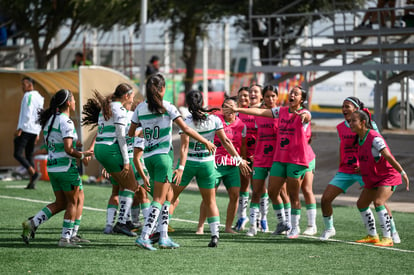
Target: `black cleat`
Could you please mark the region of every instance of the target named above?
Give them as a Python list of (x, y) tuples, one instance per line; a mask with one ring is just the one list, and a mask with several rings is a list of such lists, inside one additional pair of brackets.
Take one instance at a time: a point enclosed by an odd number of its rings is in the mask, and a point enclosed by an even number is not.
[(118, 222), (117, 222), (113, 228), (113, 232), (123, 234), (131, 237), (135, 237), (138, 235), (134, 232), (130, 231), (126, 224), (122, 224)]
[(159, 242), (160, 236), (160, 232), (156, 232), (152, 234), (149, 237), (149, 238), (151, 242), (151, 244), (154, 244)]
[(209, 242), (208, 247), (216, 247), (218, 246), (218, 242), (219, 238), (218, 237), (214, 235), (214, 236), (211, 237), (211, 241)]

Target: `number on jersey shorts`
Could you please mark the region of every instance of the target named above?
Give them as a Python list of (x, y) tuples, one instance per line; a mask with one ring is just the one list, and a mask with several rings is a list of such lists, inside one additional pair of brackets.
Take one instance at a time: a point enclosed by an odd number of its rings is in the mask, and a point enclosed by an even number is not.
[(119, 147), (118, 143), (116, 143), (111, 145), (101, 144), (95, 144), (94, 151), (95, 156), (96, 158), (99, 162), (106, 170), (109, 173), (122, 171), (124, 163), (123, 162), (123, 158), (121, 153)]
[(195, 176), (199, 188), (210, 189), (215, 188), (216, 172), (214, 165), (214, 160), (204, 162), (190, 161), (187, 160), (182, 177), (181, 181), (180, 186), (187, 186)]
[(82, 181), (79, 174), (77, 165), (72, 164), (68, 171), (64, 172), (48, 172), (48, 173), (52, 187), (54, 192), (59, 191), (63, 191), (67, 192), (72, 190), (73, 186), (79, 186), (80, 191), (81, 190), (83, 189)]
[(270, 171), (270, 175), (273, 176), (285, 178), (287, 177), (296, 178), (302, 178), (305, 174), (308, 168), (308, 167), (296, 164), (288, 163), (277, 162), (273, 162), (273, 164)]
[(171, 183), (172, 181), (172, 166), (173, 162), (171, 158), (170, 154), (158, 154), (146, 158), (144, 159), (145, 165), (149, 174), (151, 180), (153, 181), (165, 183), (167, 181)]
[(223, 181), (223, 183), (227, 189), (228, 189), (232, 187), (239, 187), (241, 186), (240, 181), (240, 171), (238, 166), (218, 166), (216, 169), (216, 182), (215, 186), (217, 187), (219, 186), (221, 181)]
[(331, 180), (329, 184), (337, 187), (343, 190), (343, 193), (346, 193), (349, 188), (350, 187), (356, 182), (358, 182), (362, 188), (364, 185), (361, 174), (349, 174), (341, 172), (337, 172), (333, 179)]

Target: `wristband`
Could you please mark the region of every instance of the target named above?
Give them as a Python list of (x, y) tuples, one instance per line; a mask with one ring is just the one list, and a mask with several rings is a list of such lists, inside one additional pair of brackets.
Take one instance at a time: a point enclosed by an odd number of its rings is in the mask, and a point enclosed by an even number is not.
[(178, 170), (184, 171), (182, 170), (184, 170), (184, 166), (183, 165), (179, 165)]
[(407, 174), (406, 173), (403, 169), (400, 173), (402, 177), (403, 176)]
[(83, 160), (85, 156), (84, 155), (82, 152), (81, 155), (80, 160)]

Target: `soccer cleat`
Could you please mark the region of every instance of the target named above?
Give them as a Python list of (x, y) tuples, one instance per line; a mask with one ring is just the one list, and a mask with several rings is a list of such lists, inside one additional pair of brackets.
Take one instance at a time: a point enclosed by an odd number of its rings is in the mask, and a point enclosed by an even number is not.
[(215, 235), (211, 237), (211, 241), (209, 242), (208, 247), (216, 247), (218, 246), (218, 242), (219, 238)]
[(393, 243), (397, 244), (401, 243), (401, 240), (397, 231), (396, 230), (393, 234), (392, 232), (392, 237)]
[(103, 232), (105, 234), (111, 234), (113, 233), (113, 229), (112, 225), (108, 225), (110, 224), (106, 225), (106, 226)]
[(71, 237), (70, 241), (74, 243), (90, 243), (90, 241), (81, 237), (82, 236), (77, 235), (72, 237)]
[(265, 233), (268, 232), (268, 225), (267, 220), (261, 220), (260, 222), (261, 228), (261, 232)]
[(276, 229), (272, 234), (275, 235), (281, 235), (285, 232), (289, 232), (291, 229), (291, 225), (287, 222), (280, 222), (279, 224), (278, 222)]
[(61, 238), (58, 243), (58, 246), (61, 247), (74, 247), (78, 248), (82, 246), (80, 245), (79, 245), (74, 242), (73, 242), (69, 239), (65, 238)]
[(180, 245), (174, 242), (173, 242), (171, 238), (167, 237), (168, 238), (160, 238), (158, 244), (159, 242), (159, 247), (162, 249), (175, 249), (180, 247)]
[(239, 218), (234, 229), (237, 231), (241, 231), (245, 229), (245, 226), (248, 221), (247, 217), (242, 217), (240, 218)]
[(137, 246), (147, 250), (153, 251), (157, 250), (157, 249), (153, 247), (150, 240), (148, 239), (149, 240), (144, 240), (140, 237), (135, 240), (135, 245), (137, 245)]
[(382, 240), (374, 244), (375, 246), (379, 246), (388, 247), (393, 246), (393, 239), (391, 238), (383, 237)]
[(149, 238), (151, 242), (151, 244), (155, 244), (155, 243), (159, 242), (160, 238), (160, 232), (155, 232), (149, 236)]
[(324, 230), (320, 237), (321, 242), (322, 241), (325, 241), (332, 237), (336, 235), (336, 231), (335, 228), (331, 228), (331, 229)]
[(292, 228), (287, 234), (287, 238), (291, 239), (295, 239), (299, 237), (300, 231), (300, 229), (297, 225), (296, 227), (292, 227)]
[(368, 235), (362, 239), (355, 241), (358, 243), (376, 243), (380, 242), (380, 240), (378, 236), (378, 235), (373, 236), (369, 235)]
[(176, 232), (174, 231), (176, 230), (169, 225), (168, 226), (168, 233)]
[(34, 219), (33, 221), (34, 216), (32, 216), (27, 219), (30, 220), (31, 223), (31, 227), (30, 238), (33, 239), (35, 238), (35, 234), (38, 227), (37, 228), (34, 224)]
[(137, 224), (139, 223), (134, 223), (131, 221), (127, 221), (126, 223), (126, 227), (127, 226), (129, 230), (134, 232), (140, 230), (138, 229), (143, 226), (142, 225), (141, 223)]
[(257, 228), (253, 226), (251, 226), (246, 234), (246, 236), (253, 237), (256, 235), (257, 235)]
[(126, 224), (122, 224), (118, 222), (114, 225), (113, 232), (118, 233), (120, 233), (131, 237), (135, 237), (138, 235), (134, 232), (130, 231)]
[(23, 230), (22, 235), (21, 235), (25, 244), (29, 244), (29, 239), (31, 235), (32, 229), (32, 222), (31, 220), (27, 220), (22, 223)]
[(303, 235), (312, 236), (316, 234), (317, 232), (317, 226), (315, 225), (313, 226), (308, 226), (304, 232), (303, 231)]

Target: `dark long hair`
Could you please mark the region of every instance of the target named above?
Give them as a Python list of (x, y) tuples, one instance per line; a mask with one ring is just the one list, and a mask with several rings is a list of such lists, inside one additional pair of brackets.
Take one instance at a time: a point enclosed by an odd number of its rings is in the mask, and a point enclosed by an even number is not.
[(264, 98), (265, 95), (267, 91), (271, 91), (274, 92), (278, 97), (278, 91), (277, 87), (276, 87), (272, 85), (266, 85), (262, 90), (262, 97)]
[(160, 93), (162, 92), (162, 88), (165, 88), (165, 79), (163, 75), (159, 73), (156, 74), (152, 75), (151, 75), (148, 79), (146, 83), (146, 90), (147, 96), (148, 108), (151, 113), (159, 114), (163, 114), (167, 111), (163, 105), (163, 100)]
[(365, 108), (364, 104), (360, 99), (356, 97), (350, 96), (351, 97), (347, 97), (344, 101), (348, 101), (352, 103), (358, 110), (361, 110)]
[(48, 141), (51, 131), (53, 125), (56, 118), (57, 113), (63, 111), (66, 107), (66, 102), (72, 99), (73, 94), (68, 90), (66, 89), (61, 89), (52, 97), (49, 106), (49, 108), (42, 110), (41, 109), (38, 113), (38, 121), (43, 129), (46, 125), (50, 118), (50, 117), (54, 116), (50, 124), (48, 129), (48, 133), (46, 139), (46, 143), (48, 143)]
[[(368, 129), (373, 129), (372, 123), (371, 120), (371, 114), (367, 108), (363, 108), (363, 109), (358, 110), (353, 113), (359, 114), (358, 115), (360, 120), (366, 122), (366, 124), (365, 124)], [(354, 145), (356, 145), (358, 142), (359, 137), (357, 134), (355, 137)]]
[(218, 108), (214, 108), (208, 109), (203, 108), (203, 97), (201, 92), (197, 90), (190, 90), (186, 95), (186, 102), (189, 111), (192, 115), (193, 120), (196, 124), (197, 123), (208, 118), (205, 116), (205, 112), (206, 113), (219, 110)]
[(99, 113), (102, 111), (104, 119), (107, 121), (112, 117), (112, 109), (111, 111), (110, 103), (120, 98), (124, 95), (133, 91), (132, 87), (126, 83), (120, 83), (116, 88), (114, 92), (110, 96), (105, 97), (96, 90), (93, 90), (94, 97), (87, 100), (87, 103), (83, 106), (83, 110), (82, 112), (83, 116), (81, 125), (83, 126), (87, 125), (92, 126), (92, 129), (98, 125)]

